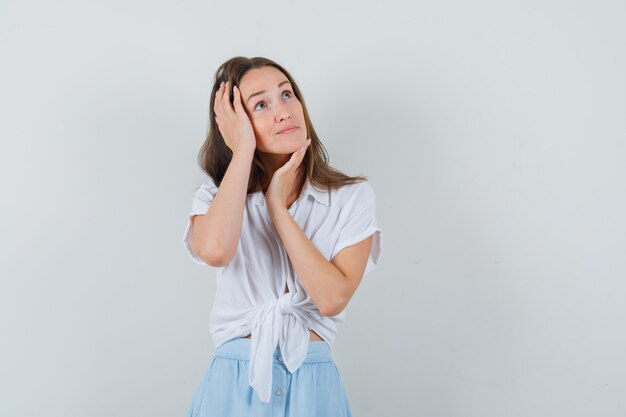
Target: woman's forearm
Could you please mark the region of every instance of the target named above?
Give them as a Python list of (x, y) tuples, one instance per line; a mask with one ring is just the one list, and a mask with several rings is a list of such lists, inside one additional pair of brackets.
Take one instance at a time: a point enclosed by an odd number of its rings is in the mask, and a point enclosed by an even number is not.
[(285, 207), (271, 209), (272, 218), (300, 282), (313, 301), (322, 315), (332, 316), (342, 311), (347, 302), (345, 295), (347, 287), (345, 278), (341, 271), (325, 258), (305, 234)]
[(240, 236), (242, 225), (253, 152), (244, 151), (234, 154), (206, 215), (194, 217), (192, 249), (203, 259), (212, 266), (222, 266), (226, 264), (234, 257)]

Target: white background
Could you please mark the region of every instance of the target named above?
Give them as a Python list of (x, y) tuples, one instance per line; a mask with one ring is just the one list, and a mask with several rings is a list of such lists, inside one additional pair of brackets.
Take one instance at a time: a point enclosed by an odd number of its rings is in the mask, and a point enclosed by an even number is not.
[(235, 55), (270, 57), (287, 68), (299, 83), (315, 126), (334, 166), (350, 175), (365, 174), (376, 191), (378, 221), (385, 234), (381, 265), (364, 279), (349, 306), (332, 351), (356, 416), (534, 417), (626, 416), (626, 184), (626, 4), (621, 1), (548, 1), (316, 2), (111, 1), (103, 2), (2, 0), (0, 7), (0, 176), (1, 180), (0, 416), (184, 416), (214, 349), (207, 329), (214, 288), (214, 270), (192, 263), (183, 250), (182, 237), (194, 190), (204, 178), (195, 160), (208, 126), (210, 83), (219, 64)]

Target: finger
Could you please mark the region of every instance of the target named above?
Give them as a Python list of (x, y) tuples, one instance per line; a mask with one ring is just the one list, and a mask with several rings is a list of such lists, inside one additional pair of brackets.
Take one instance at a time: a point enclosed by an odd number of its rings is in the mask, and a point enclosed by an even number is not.
[(298, 165), (302, 162), (305, 156), (307, 150), (311, 142), (311, 139), (307, 139), (307, 141), (306, 145), (302, 147), (299, 151), (300, 154), (299, 159)]
[(223, 80), (220, 84), (220, 85), (215, 94), (216, 95), (216, 99), (221, 100), (223, 94), (223, 90), (224, 82)]
[(221, 113), (221, 105), (223, 93), (223, 87), (224, 83), (222, 80), (222, 82), (217, 90), (215, 94), (214, 105), (214, 110), (216, 113)]
[(238, 113), (244, 110), (243, 107), (241, 100), (241, 94), (239, 88), (235, 85), (234, 87), (233, 85), (234, 93), (234, 100), (233, 104), (235, 109)]
[(306, 146), (304, 146), (293, 152), (287, 164), (290, 168), (294, 168), (298, 166), (302, 161), (306, 150)]
[(306, 145), (302, 147), (299, 152), (297, 165), (301, 165), (300, 164), (303, 160), (306, 153), (308, 146)]
[(306, 153), (306, 151), (310, 145), (311, 141), (310, 137), (309, 139), (307, 139), (306, 143), (300, 150), (302, 156), (303, 158)]
[(292, 156), (299, 157), (303, 156), (306, 152), (307, 147), (308, 149), (309, 139), (307, 139), (307, 141), (304, 146), (301, 147), (296, 150), (292, 155)]
[(231, 85), (230, 81), (226, 81), (224, 85), (224, 93), (222, 99), (222, 105), (224, 109), (224, 111), (229, 111), (229, 110), (234, 112), (234, 110), (230, 102), (231, 86)]
[(216, 101), (219, 102), (220, 106), (223, 100), (224, 88), (224, 84), (223, 80), (221, 84), (216, 95)]
[(297, 161), (300, 155), (299, 154), (301, 153), (299, 149), (292, 153), (288, 161), (281, 167), (276, 171), (274, 175), (278, 175), (276, 174), (282, 175), (283, 172), (286, 172), (294, 169), (297, 165)]

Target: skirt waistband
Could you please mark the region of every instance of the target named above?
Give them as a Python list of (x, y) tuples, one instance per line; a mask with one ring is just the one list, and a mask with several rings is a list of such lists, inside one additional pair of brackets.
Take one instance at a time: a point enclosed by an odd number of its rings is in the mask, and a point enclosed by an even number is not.
[[(224, 343), (216, 349), (215, 356), (223, 358), (242, 360), (250, 360), (250, 353), (251, 339), (239, 337), (228, 341)], [(326, 341), (308, 341), (308, 348), (304, 363), (332, 362), (331, 350), (330, 347)], [(278, 345), (273, 354), (273, 362), (278, 363), (283, 363), (282, 357), (280, 352), (280, 348)]]

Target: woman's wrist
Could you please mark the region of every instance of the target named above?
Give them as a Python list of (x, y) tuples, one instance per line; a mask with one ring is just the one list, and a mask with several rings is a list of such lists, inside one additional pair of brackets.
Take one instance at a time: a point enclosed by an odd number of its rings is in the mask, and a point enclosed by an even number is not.
[(252, 161), (254, 154), (255, 149), (253, 148), (244, 149), (246, 148), (242, 149), (238, 149), (234, 152), (233, 153), (232, 159), (243, 159), (247, 161)]

